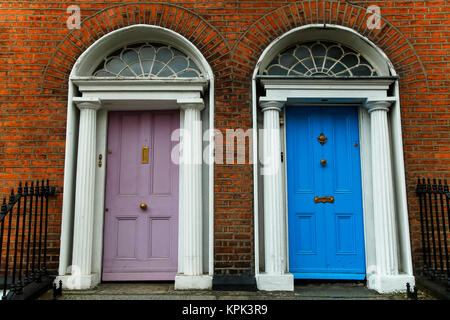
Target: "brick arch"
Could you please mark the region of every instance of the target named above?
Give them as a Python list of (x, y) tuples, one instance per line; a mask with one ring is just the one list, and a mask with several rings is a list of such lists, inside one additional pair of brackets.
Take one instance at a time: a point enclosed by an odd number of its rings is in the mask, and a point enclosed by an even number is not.
[(112, 31), (128, 26), (139, 24), (155, 25), (169, 29), (182, 35), (196, 46), (208, 62), (215, 73), (220, 71), (220, 59), (230, 51), (229, 45), (218, 30), (197, 14), (180, 6), (171, 4), (151, 2), (147, 3), (136, 3), (120, 4), (103, 9), (84, 19), (81, 23), (81, 29), (72, 29), (59, 44), (45, 68), (41, 88), (42, 94), (66, 94), (69, 75), (78, 57), (92, 44), (98, 39)]
[(425, 82), (428, 89), (428, 81), (424, 66), (411, 43), (401, 32), (381, 15), (381, 29), (371, 29), (367, 28), (366, 22), (369, 15), (366, 8), (340, 0), (323, 1), (319, 0), (303, 0), (286, 5), (269, 12), (253, 23), (240, 38), (233, 48), (231, 58), (235, 65), (235, 78), (237, 82), (249, 80), (245, 78), (255, 70), (257, 61), (266, 47), (279, 36), (296, 27), (309, 24), (331, 24), (344, 26), (353, 29), (373, 42), (387, 55), (402, 80), (399, 84), (408, 83), (408, 90), (416, 90)]

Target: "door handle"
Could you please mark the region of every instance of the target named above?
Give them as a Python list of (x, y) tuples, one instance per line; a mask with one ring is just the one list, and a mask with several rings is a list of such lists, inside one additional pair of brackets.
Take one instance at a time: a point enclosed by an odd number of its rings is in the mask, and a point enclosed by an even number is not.
[(141, 203), (140, 206), (141, 209), (143, 210), (147, 210), (147, 204), (145, 203)]
[(315, 196), (314, 198), (314, 202), (317, 203), (334, 203), (334, 197), (332, 196), (327, 196), (321, 197)]

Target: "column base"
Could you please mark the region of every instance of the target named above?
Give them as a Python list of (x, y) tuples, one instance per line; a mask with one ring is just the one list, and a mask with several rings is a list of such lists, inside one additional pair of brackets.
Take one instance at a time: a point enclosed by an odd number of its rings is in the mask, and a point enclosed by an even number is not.
[(294, 279), (293, 274), (287, 273), (280, 275), (266, 274), (265, 273), (256, 275), (257, 286), (258, 290), (267, 291), (294, 291)]
[(409, 283), (412, 289), (415, 284), (415, 280), (414, 276), (410, 275), (403, 274), (397, 275), (386, 275), (368, 274), (367, 277), (367, 287), (376, 291), (379, 293), (389, 293), (402, 292), (406, 292), (406, 284)]
[(175, 290), (210, 290), (212, 287), (212, 276), (208, 275), (190, 276), (191, 275), (178, 274), (175, 278)]
[(100, 282), (100, 274), (95, 273), (88, 275), (61, 275), (57, 276), (54, 282), (58, 287), (61, 279), (63, 289), (72, 290), (85, 290), (95, 288)]

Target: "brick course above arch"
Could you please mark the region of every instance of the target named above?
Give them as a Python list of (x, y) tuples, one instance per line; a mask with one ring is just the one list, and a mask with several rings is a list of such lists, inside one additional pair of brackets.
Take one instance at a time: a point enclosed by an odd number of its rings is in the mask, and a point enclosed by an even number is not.
[(146, 4), (121, 4), (98, 11), (83, 20), (80, 29), (73, 29), (59, 44), (45, 69), (41, 87), (43, 94), (54, 94), (66, 92), (68, 76), (76, 60), (91, 44), (104, 35), (117, 29), (136, 24), (149, 24), (167, 28), (184, 36), (194, 44), (202, 53), (215, 72), (220, 72), (220, 58), (229, 52), (228, 44), (217, 29), (196, 13), (190, 10), (177, 5), (167, 4), (148, 3)]
[(237, 81), (246, 81), (240, 77), (246, 77), (244, 72), (255, 68), (257, 60), (263, 51), (273, 40), (294, 28), (309, 24), (331, 24), (344, 26), (353, 29), (370, 40), (386, 53), (393, 64), (396, 71), (405, 83), (414, 83), (418, 82), (428, 88), (428, 82), (424, 66), (411, 43), (395, 26), (382, 16), (381, 29), (369, 29), (366, 23), (369, 16), (366, 7), (355, 5), (348, 2), (339, 0), (331, 1), (304, 0), (282, 6), (265, 14), (250, 26), (233, 47), (231, 58), (236, 65), (236, 70), (243, 70), (235, 73)]

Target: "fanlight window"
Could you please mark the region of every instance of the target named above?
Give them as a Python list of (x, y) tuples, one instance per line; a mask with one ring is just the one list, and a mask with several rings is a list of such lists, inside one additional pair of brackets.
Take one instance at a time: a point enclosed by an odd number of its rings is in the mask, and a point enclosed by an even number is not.
[(106, 57), (93, 73), (93, 77), (103, 77), (126, 78), (132, 77), (136, 78), (195, 78), (202, 77), (202, 72), (195, 62), (184, 53), (173, 47), (166, 45), (151, 43), (130, 45), (123, 48)]
[(359, 53), (341, 44), (329, 41), (314, 41), (295, 45), (278, 54), (262, 73), (265, 75), (289, 76), (324, 77), (348, 77), (371, 76), (377, 76), (377, 72), (369, 62)]

